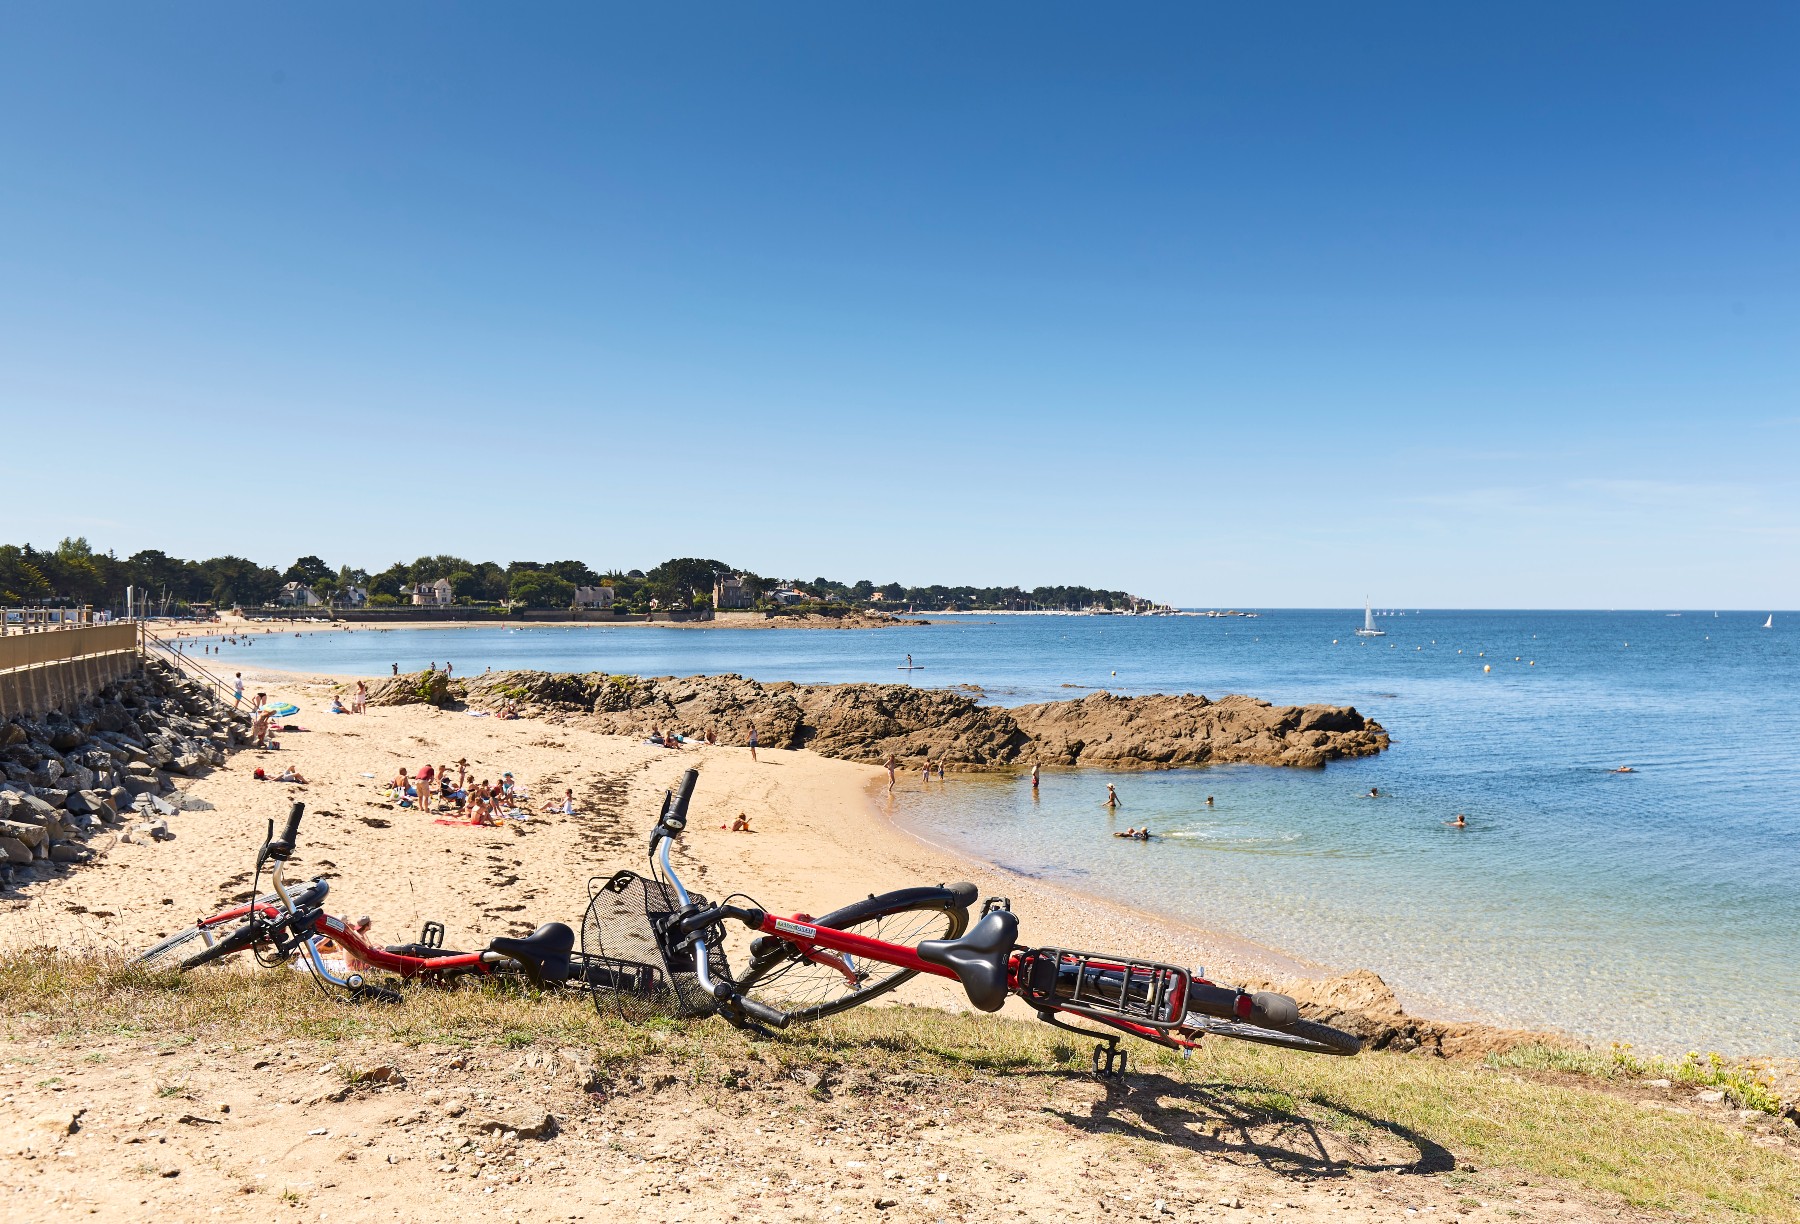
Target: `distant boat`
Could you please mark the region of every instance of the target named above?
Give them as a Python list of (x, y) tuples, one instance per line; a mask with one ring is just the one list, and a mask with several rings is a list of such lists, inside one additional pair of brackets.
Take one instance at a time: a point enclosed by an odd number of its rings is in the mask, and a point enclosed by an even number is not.
[(1772, 612), (1765, 622), (1764, 629), (1772, 629)]
[(1365, 605), (1365, 623), (1363, 627), (1354, 631), (1357, 636), (1368, 637), (1385, 636), (1385, 632), (1374, 627), (1374, 619), (1370, 604), (1366, 600)]

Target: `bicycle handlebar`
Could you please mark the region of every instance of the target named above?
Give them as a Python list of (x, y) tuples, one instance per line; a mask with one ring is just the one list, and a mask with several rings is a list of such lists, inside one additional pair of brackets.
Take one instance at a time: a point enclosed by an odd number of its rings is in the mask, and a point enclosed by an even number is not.
[(733, 990), (734, 1002), (745, 1014), (762, 1023), (777, 1028), (785, 1028), (791, 1018), (786, 1014)]
[(1220, 1020), (1240, 1020), (1264, 1027), (1282, 1029), (1294, 1024), (1299, 1018), (1298, 1006), (1287, 996), (1266, 992), (1247, 992), (1194, 981), (1189, 988), (1186, 1004), (1191, 1011)]
[(294, 845), (297, 840), (298, 833), (305, 806), (303, 802), (295, 802), (291, 807), (287, 822), (280, 840), (290, 846)]

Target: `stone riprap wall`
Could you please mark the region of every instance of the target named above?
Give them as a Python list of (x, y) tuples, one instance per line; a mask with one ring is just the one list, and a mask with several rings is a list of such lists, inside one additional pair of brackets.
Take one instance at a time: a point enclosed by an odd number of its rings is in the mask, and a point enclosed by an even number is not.
[(154, 660), (141, 671), (103, 686), (90, 698), (42, 716), (16, 715), (0, 722), (0, 888), (44, 879), (105, 852), (120, 838), (153, 838), (167, 833), (158, 816), (175, 810), (162, 796), (173, 788), (170, 775), (194, 776), (224, 762), (227, 753), (244, 738), (245, 719), (220, 707), (202, 686)]

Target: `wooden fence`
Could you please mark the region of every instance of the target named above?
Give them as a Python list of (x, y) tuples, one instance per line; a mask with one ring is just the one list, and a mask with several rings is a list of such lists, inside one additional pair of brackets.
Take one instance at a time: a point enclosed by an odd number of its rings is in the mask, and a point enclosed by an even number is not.
[(137, 622), (126, 622), (0, 636), (0, 719), (19, 714), (41, 716), (53, 709), (67, 711), (105, 686), (141, 668)]

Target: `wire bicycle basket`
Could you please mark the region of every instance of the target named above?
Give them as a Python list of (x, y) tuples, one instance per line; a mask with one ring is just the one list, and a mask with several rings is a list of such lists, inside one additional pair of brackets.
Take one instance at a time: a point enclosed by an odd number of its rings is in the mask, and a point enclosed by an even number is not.
[[(707, 947), (710, 971), (715, 980), (728, 980), (727, 960), (715, 941), (696, 941), (681, 949), (664, 933), (670, 918), (681, 908), (673, 887), (626, 870), (607, 878), (595, 877), (589, 881), (590, 902), (582, 923), (579, 970), (600, 1014), (611, 1012), (634, 1022), (662, 1010), (684, 1017), (707, 1016), (717, 1009), (717, 1001), (700, 986), (693, 961), (696, 947)], [(702, 907), (709, 904), (704, 896), (690, 894), (690, 902)]]

